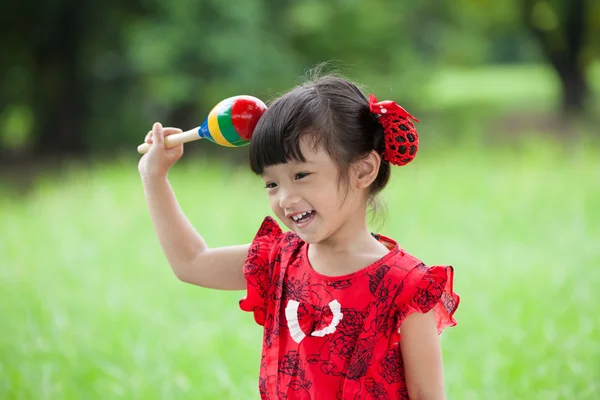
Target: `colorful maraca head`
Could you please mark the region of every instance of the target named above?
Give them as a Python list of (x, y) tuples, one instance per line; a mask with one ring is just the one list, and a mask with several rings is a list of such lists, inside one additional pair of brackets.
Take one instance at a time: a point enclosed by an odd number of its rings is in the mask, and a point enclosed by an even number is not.
[(203, 125), (199, 127), (198, 132), (200, 136), (220, 145), (230, 147), (246, 146), (249, 142), (255, 127), (263, 113), (266, 111), (267, 107), (261, 100), (252, 96), (244, 95), (240, 95), (227, 98), (220, 102), (212, 109)]

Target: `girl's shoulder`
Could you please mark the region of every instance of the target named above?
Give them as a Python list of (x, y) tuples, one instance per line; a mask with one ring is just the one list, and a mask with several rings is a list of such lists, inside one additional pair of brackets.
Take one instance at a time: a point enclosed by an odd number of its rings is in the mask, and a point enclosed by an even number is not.
[(397, 241), (385, 235), (373, 233), (372, 236), (376, 238), (381, 243), (387, 247), (393, 254), (392, 256), (386, 259), (386, 263), (390, 270), (391, 271), (398, 275), (404, 276), (414, 268), (424, 265), (422, 261), (406, 251), (397, 243)]
[(450, 265), (427, 265), (421, 260), (400, 247), (396, 241), (383, 235), (373, 234), (379, 241), (389, 247), (393, 246), (395, 254), (386, 261), (384, 273), (389, 280), (399, 285), (400, 290), (396, 293), (395, 303), (400, 304), (410, 304), (423, 313), (438, 305), (442, 305), (449, 320), (458, 306), (460, 298), (454, 291), (454, 268)]
[(284, 232), (276, 221), (270, 216), (266, 216), (263, 220), (250, 246), (249, 253), (249, 259), (254, 255), (259, 255), (263, 258), (267, 258), (281, 252), (290, 252), (301, 247), (303, 242), (295, 233), (290, 231)]
[(274, 219), (270, 216), (266, 216), (263, 220), (255, 236), (253, 241), (260, 240), (266, 242), (277, 242), (281, 237), (283, 233), (280, 227)]
[(388, 282), (397, 284), (398, 289), (395, 293), (394, 302), (403, 321), (411, 312), (427, 313), (434, 308), (438, 333), (442, 332), (445, 327), (457, 325), (453, 316), (460, 302), (460, 297), (454, 290), (454, 268), (450, 265), (437, 265), (429, 266), (400, 247), (394, 240), (381, 235), (375, 237), (386, 245), (393, 244), (396, 254), (387, 260), (385, 274), (386, 278), (389, 278)]

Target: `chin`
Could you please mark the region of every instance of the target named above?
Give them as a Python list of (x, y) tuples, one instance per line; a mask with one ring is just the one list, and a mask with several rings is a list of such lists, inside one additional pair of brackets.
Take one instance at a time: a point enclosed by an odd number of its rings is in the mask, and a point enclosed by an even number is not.
[(314, 235), (309, 233), (303, 232), (296, 229), (295, 230), (293, 226), (291, 227), (289, 227), (291, 231), (295, 233), (301, 240), (307, 243), (314, 243)]
[(321, 234), (310, 232), (310, 233), (298, 231), (294, 230), (294, 231), (303, 242), (310, 244), (316, 244), (321, 242), (327, 238), (328, 237), (325, 237)]
[(315, 244), (320, 242), (320, 240), (316, 239), (315, 238), (314, 240), (312, 235), (306, 235), (297, 233), (299, 238), (304, 242), (310, 244)]
[[(287, 218), (284, 217), (280, 220), (284, 221), (284, 225), (291, 231), (295, 233), (303, 242), (310, 244), (315, 244), (324, 241), (330, 235), (326, 233), (326, 228), (320, 224), (315, 224), (311, 226), (306, 229), (298, 228), (294, 223), (289, 223)], [(316, 222), (321, 222), (319, 221), (313, 221)]]

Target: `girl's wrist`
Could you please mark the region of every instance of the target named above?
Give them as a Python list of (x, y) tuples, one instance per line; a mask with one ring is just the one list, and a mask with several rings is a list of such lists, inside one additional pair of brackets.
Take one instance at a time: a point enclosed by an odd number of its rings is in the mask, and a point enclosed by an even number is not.
[(165, 173), (158, 173), (155, 172), (151, 173), (143, 173), (141, 174), (142, 182), (144, 186), (152, 186), (157, 184), (163, 183), (167, 181), (167, 174)]

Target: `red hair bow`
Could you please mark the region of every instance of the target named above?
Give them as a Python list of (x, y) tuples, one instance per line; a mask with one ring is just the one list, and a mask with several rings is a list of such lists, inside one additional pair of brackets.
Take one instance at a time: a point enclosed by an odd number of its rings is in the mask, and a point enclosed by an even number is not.
[(380, 122), (384, 129), (384, 141), (385, 149), (382, 156), (391, 163), (400, 166), (405, 165), (413, 160), (417, 153), (419, 141), (417, 132), (412, 120), (419, 123), (419, 120), (414, 117), (403, 108), (394, 102), (389, 100), (378, 102), (374, 95), (370, 93), (369, 100), (369, 105), (371, 113), (377, 114)]

